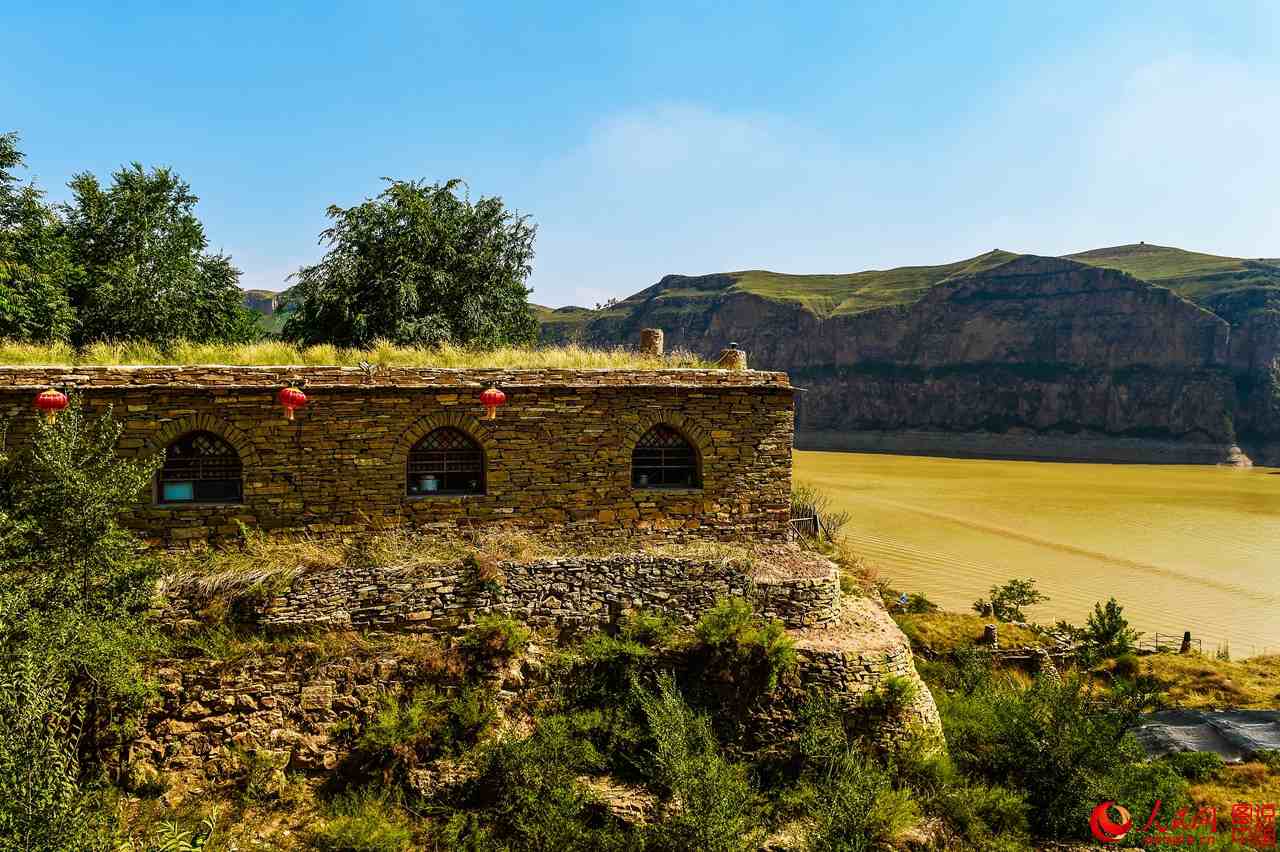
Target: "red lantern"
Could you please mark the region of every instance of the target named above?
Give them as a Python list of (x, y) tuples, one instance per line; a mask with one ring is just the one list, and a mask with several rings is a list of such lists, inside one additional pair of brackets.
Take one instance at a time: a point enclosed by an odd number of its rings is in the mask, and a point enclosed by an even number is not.
[(287, 419), (291, 421), (294, 419), (294, 411), (299, 408), (304, 407), (307, 403), (307, 397), (299, 388), (287, 387), (280, 390), (277, 398), (279, 403), (285, 410)]
[(497, 407), (506, 403), (506, 397), (505, 393), (494, 386), (482, 392), (480, 396), (480, 401), (486, 408), (488, 412), (487, 419), (492, 420), (496, 418), (496, 413)]
[(51, 422), (56, 418), (57, 413), (68, 406), (68, 397), (63, 393), (55, 389), (48, 389), (38, 394), (35, 400), (35, 407), (43, 412), (47, 419)]

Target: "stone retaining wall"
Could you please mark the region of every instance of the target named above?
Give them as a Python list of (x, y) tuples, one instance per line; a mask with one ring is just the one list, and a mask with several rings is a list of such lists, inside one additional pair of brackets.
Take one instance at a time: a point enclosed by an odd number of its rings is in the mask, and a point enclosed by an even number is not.
[[(398, 570), (376, 565), (307, 571), (294, 578), (287, 589), (257, 606), (251, 614), (263, 628), (278, 630), (317, 629), (352, 629), (421, 632), (448, 632), (473, 621), (476, 614), (495, 610), (509, 613), (532, 625), (591, 630), (614, 619), (621, 611), (638, 610), (661, 612), (685, 624), (694, 622), (721, 597), (747, 597), (759, 612), (796, 628), (832, 623), (839, 614), (840, 592), (837, 568), (826, 559), (788, 549), (779, 551), (789, 564), (787, 569), (751, 567), (730, 559), (695, 559), (645, 554), (559, 558), (525, 563), (500, 561), (491, 567), (491, 579), (482, 582), (474, 565), (452, 564)], [(177, 610), (200, 604), (186, 602), (175, 592)]]
[[(81, 394), (94, 413), (110, 407), (125, 428), (118, 445), (121, 455), (153, 455), (192, 430), (212, 431), (235, 448), (243, 465), (243, 500), (233, 504), (160, 504), (153, 494), (143, 494), (127, 522), (154, 543), (187, 545), (236, 537), (240, 525), (289, 534), (347, 535), (398, 524), (451, 529), (499, 522), (523, 524), (564, 540), (653, 539), (785, 540), (788, 533), (794, 393), (784, 373), (722, 370), (470, 370), (310, 367), (0, 367), (0, 419), (7, 420), (9, 446), (27, 439), (36, 423), (33, 396), (49, 386)], [(482, 448), (484, 493), (460, 496), (408, 495), (406, 463), (413, 444), (442, 425), (463, 431)], [(680, 489), (633, 488), (630, 459), (639, 436), (656, 424), (669, 424), (695, 448), (700, 470), (700, 487)], [(289, 422), (274, 400), (283, 386), (302, 386), (310, 402)], [(487, 420), (478, 395), (490, 385), (503, 389), (508, 399), (495, 420)]]

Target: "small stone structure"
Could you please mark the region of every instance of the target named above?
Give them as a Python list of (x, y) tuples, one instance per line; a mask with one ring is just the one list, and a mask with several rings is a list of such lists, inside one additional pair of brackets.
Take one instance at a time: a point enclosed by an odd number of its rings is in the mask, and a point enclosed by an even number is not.
[[(111, 409), (125, 427), (118, 448), (125, 455), (157, 454), (185, 435), (205, 430), (233, 447), (243, 466), (242, 499), (231, 503), (162, 504), (146, 494), (126, 521), (152, 542), (181, 546), (238, 536), (239, 525), (279, 532), (342, 535), (402, 524), (453, 529), (497, 522), (523, 524), (564, 540), (593, 541), (624, 538), (782, 541), (788, 534), (794, 391), (784, 373), (705, 369), (632, 370), (544, 369), (535, 370), (300, 367), (146, 367), (0, 367), (0, 416), (8, 421), (8, 441), (23, 441), (35, 425), (34, 394), (51, 387), (82, 394), (92, 411)], [(408, 493), (406, 461), (414, 444), (440, 426), (460, 430), (482, 451), (483, 493), (458, 495)], [(696, 488), (633, 488), (632, 455), (641, 436), (657, 425), (667, 425), (693, 447), (699, 469)], [(285, 386), (301, 386), (310, 401), (288, 422), (274, 399)], [(494, 420), (484, 419), (479, 393), (492, 385), (504, 390), (507, 401)]]

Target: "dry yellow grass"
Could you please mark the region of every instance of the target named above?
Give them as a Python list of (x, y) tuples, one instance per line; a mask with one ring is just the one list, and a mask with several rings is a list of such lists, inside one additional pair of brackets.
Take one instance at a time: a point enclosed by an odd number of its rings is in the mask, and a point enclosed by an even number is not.
[(1197, 654), (1158, 654), (1141, 658), (1141, 671), (1154, 677), (1161, 684), (1170, 703), (1190, 709), (1224, 707), (1268, 709), (1280, 705), (1280, 655), (1248, 658), (1240, 661), (1222, 661)]
[(1188, 793), (1196, 805), (1202, 807), (1213, 806), (1219, 815), (1219, 821), (1230, 820), (1231, 806), (1238, 803), (1258, 805), (1280, 802), (1280, 772), (1272, 770), (1262, 763), (1253, 762), (1226, 767), (1219, 779), (1193, 784)]
[(236, 345), (201, 344), (179, 341), (164, 346), (143, 342), (97, 342), (77, 351), (62, 343), (43, 345), (0, 341), (0, 366), (132, 366), (155, 365), (302, 366), (336, 366), (355, 367), (365, 363), (383, 367), (406, 367), (459, 369), (615, 369), (648, 370), (680, 368), (707, 368), (715, 366), (688, 351), (674, 351), (663, 357), (648, 356), (626, 348), (591, 348), (574, 345), (538, 347), (505, 347), (485, 352), (449, 345), (429, 349), (402, 347), (381, 341), (368, 349), (343, 349), (329, 345), (300, 348), (278, 340)]
[[(894, 614), (894, 618), (917, 650), (939, 655), (949, 653), (960, 647), (976, 643), (981, 638), (985, 625), (991, 620), (974, 614), (946, 612), (919, 614)], [(1034, 631), (1016, 625), (1001, 623), (999, 627), (999, 643), (1002, 648), (1053, 645), (1052, 640)]]

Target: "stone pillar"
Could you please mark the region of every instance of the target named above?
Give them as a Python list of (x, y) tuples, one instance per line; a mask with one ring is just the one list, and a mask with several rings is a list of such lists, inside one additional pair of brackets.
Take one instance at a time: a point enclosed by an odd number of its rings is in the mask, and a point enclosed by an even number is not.
[(643, 328), (640, 333), (640, 350), (641, 354), (649, 356), (660, 357), (664, 356), (664, 333), (661, 329), (649, 328)]
[(1184, 632), (1179, 652), (1181, 654), (1187, 654), (1191, 652), (1192, 638), (1190, 630)]
[(731, 342), (727, 348), (721, 350), (718, 360), (717, 366), (722, 369), (735, 370), (743, 370), (747, 369), (747, 357), (746, 352), (739, 348), (737, 342)]
[(998, 631), (997, 624), (993, 623), (984, 625), (984, 632), (980, 641), (982, 644), (989, 645), (994, 649), (999, 647), (998, 642)]

